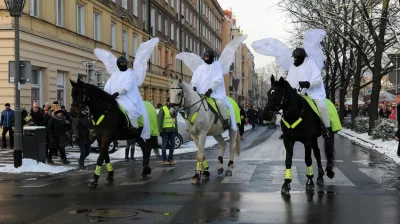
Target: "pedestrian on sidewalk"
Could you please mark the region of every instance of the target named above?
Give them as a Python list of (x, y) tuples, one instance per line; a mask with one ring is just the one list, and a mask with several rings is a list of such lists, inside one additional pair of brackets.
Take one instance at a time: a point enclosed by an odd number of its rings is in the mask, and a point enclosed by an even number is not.
[(31, 110), (30, 111), (30, 116), (32, 117), (34, 124), (38, 126), (41, 125), (44, 121), (44, 113), (43, 109), (40, 108), (38, 103), (36, 101), (33, 105)]
[(241, 138), (242, 139), (243, 139), (244, 129), (245, 124), (246, 120), (246, 113), (243, 108), (244, 107), (239, 106), (240, 111), (240, 115), (241, 123), (239, 127), (239, 131)]
[(395, 139), (398, 143), (399, 141), (397, 152), (397, 156), (400, 157), (400, 144), (399, 140), (400, 136), (400, 127), (399, 127), (395, 135)]
[(6, 139), (6, 135), (8, 131), (10, 142), (10, 149), (13, 149), (14, 145), (14, 134), (13, 130), (14, 122), (14, 110), (11, 109), (9, 103), (6, 103), (5, 106), (5, 110), (3, 110), (1, 114), (1, 118), (0, 125), (3, 130), (2, 135), (2, 148), (7, 148)]
[[(171, 109), (169, 102), (169, 99), (167, 99), (167, 105), (163, 106), (160, 110), (158, 114), (158, 128), (160, 135), (162, 138), (162, 157), (163, 161), (162, 164), (165, 165), (175, 165), (176, 163), (173, 159), (173, 154), (175, 147), (175, 138), (177, 131), (178, 133), (177, 118), (177, 114), (173, 108)], [(166, 148), (169, 143), (169, 154), (167, 159), (166, 155)]]
[(75, 143), (79, 145), (80, 151), (79, 165), (79, 169), (85, 170), (86, 168), (84, 164), (84, 160), (88, 157), (91, 151), (91, 143), (89, 137), (90, 133), (90, 129), (94, 127), (89, 119), (89, 117), (87, 111), (83, 110), (76, 118), (72, 120), (72, 126), (73, 134), (75, 138)]
[(127, 140), (127, 144), (125, 150), (125, 160), (128, 161), (129, 161), (129, 151), (131, 152), (130, 154), (130, 158), (133, 162), (135, 160), (134, 157), (135, 150), (135, 146), (136, 142), (135, 139), (130, 139), (132, 140)]
[(53, 107), (52, 109), (54, 110), (53, 114), (48, 123), (49, 145), (49, 153), (47, 162), (50, 164), (54, 164), (52, 157), (57, 151), (59, 151), (63, 164), (67, 164), (71, 163), (67, 160), (66, 155), (65, 149), (67, 142), (67, 126), (66, 121), (63, 115), (63, 111), (62, 111), (60, 106), (58, 105), (54, 105), (53, 103)]

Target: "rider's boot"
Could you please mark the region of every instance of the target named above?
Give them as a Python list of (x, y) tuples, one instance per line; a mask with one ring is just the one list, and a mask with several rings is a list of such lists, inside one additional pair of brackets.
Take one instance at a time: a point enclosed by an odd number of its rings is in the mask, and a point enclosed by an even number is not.
[(131, 132), (133, 132), (136, 136), (138, 133), (139, 126), (138, 122), (138, 119), (132, 118), (130, 118), (130, 120), (131, 126), (127, 129)]
[(323, 138), (329, 138), (330, 137), (329, 130), (327, 128), (323, 127), (322, 134)]
[(220, 114), (223, 127), (225, 130), (230, 128), (229, 121), (229, 117), (228, 117), (226, 109), (227, 109), (224, 101), (220, 99), (215, 99), (216, 104), (218, 108), (219, 114)]

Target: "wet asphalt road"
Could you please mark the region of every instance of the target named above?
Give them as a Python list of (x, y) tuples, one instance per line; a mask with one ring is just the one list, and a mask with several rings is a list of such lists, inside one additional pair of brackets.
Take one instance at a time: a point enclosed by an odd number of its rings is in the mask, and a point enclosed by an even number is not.
[[(152, 160), (153, 173), (147, 181), (138, 181), (141, 170), (141, 161), (114, 164), (116, 180), (114, 186), (104, 186), (106, 174), (105, 169), (97, 189), (91, 190), (86, 187), (87, 181), (92, 175), (93, 170), (73, 173), (61, 176), (16, 183), (0, 183), (0, 223), (91, 223), (95, 222), (116, 223), (303, 223), (400, 223), (400, 180), (396, 177), (400, 176), (400, 168), (386, 157), (369, 150), (358, 147), (342, 137), (336, 136), (337, 165), (335, 178), (331, 181), (325, 176), (326, 186), (319, 188), (313, 198), (308, 198), (304, 190), (306, 179), (306, 167), (304, 163), (304, 151), (302, 145), (296, 144), (293, 166), (293, 178), (291, 197), (281, 196), (280, 190), (284, 177), (284, 149), (279, 138), (280, 132), (261, 127), (245, 132), (245, 137), (242, 143), (242, 155), (236, 160), (232, 178), (216, 174), (216, 160), (219, 150), (214, 146), (205, 153), (209, 159), (211, 174), (210, 181), (201, 183), (198, 187), (190, 184), (195, 168), (194, 153), (175, 156), (178, 163), (175, 167), (162, 167), (160, 161)], [(229, 148), (226, 150), (224, 165), (226, 169)], [(317, 167), (314, 161), (314, 173)]]

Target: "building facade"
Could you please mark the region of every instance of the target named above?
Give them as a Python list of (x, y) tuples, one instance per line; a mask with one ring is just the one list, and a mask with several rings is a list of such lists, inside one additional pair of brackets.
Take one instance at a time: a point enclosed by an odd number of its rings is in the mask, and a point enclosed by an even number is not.
[[(143, 99), (151, 102), (155, 105), (159, 103), (165, 104), (168, 96), (168, 77), (173, 75), (181, 78), (186, 81), (190, 81), (191, 75), (189, 69), (180, 62), (175, 60), (175, 56), (181, 51), (189, 51), (199, 54), (206, 49), (214, 49), (219, 55), (222, 48), (221, 30), (224, 14), (216, 0), (39, 0), (27, 0), (20, 22), (20, 53), (21, 61), (30, 61), (32, 68), (30, 84), (21, 85), (21, 103), (29, 109), (34, 102), (38, 102), (42, 105), (46, 102), (58, 101), (63, 105), (69, 106), (71, 102), (70, 92), (71, 88), (69, 80), (77, 80), (78, 77), (83, 80), (102, 87), (109, 76), (106, 71), (104, 66), (93, 54), (93, 48), (102, 48), (112, 52), (117, 56), (125, 55), (132, 63), (140, 44), (154, 37), (160, 37), (160, 42), (153, 54), (149, 63), (147, 76), (143, 84), (140, 88)], [(1, 1), (0, 45), (2, 49), (0, 83), (3, 93), (0, 99), (0, 104), (14, 103), (14, 84), (9, 82), (8, 62), (14, 60), (14, 19), (10, 17), (3, 1)]]

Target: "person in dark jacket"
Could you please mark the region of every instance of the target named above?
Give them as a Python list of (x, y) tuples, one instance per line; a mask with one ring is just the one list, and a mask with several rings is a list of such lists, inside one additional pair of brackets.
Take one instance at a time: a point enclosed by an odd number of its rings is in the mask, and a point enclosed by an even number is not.
[(252, 107), (251, 106), (247, 113), (247, 116), (249, 120), (249, 122), (252, 126), (252, 129), (254, 129), (256, 125), (256, 123), (258, 119), (258, 114), (255, 108), (255, 106)]
[(240, 115), (241, 123), (239, 127), (239, 132), (242, 140), (244, 132), (244, 128), (246, 120), (245, 120), (247, 116), (246, 117), (246, 113), (243, 108), (244, 107), (239, 106), (240, 111)]
[(14, 110), (11, 109), (9, 103), (6, 103), (5, 105), (5, 109), (1, 114), (1, 118), (0, 125), (3, 130), (2, 135), (2, 148), (7, 148), (6, 140), (6, 136), (7, 132), (9, 133), (10, 141), (10, 149), (13, 149), (14, 143), (14, 134), (13, 130), (14, 122)]
[(40, 108), (38, 103), (35, 102), (30, 112), (30, 116), (32, 117), (34, 124), (38, 126), (41, 125), (44, 121), (44, 113), (43, 109)]
[(63, 118), (63, 113), (60, 107), (55, 106), (54, 108), (54, 112), (53, 116), (49, 119), (48, 125), (49, 143), (49, 148), (48, 163), (53, 164), (52, 157), (54, 153), (58, 150), (59, 150), (61, 158), (63, 162), (63, 164), (67, 164), (71, 163), (67, 160), (65, 150), (66, 145), (67, 141), (67, 137), (66, 133), (67, 129), (67, 124), (64, 117)]
[(84, 161), (90, 153), (91, 149), (91, 143), (89, 137), (90, 133), (89, 129), (93, 128), (93, 126), (90, 120), (89, 119), (88, 114), (86, 111), (82, 111), (82, 113), (78, 115), (79, 116), (74, 119), (73, 118), (72, 125), (73, 133), (75, 137), (75, 141), (79, 146), (81, 152), (79, 160), (79, 169), (87, 169), (84, 165)]
[[(399, 128), (396, 133), (395, 136), (395, 140), (399, 142), (399, 141), (400, 135), (400, 128)], [(397, 154), (397, 156), (400, 157), (400, 142), (398, 145)]]
[[(178, 131), (177, 118), (177, 113), (174, 111), (171, 113), (169, 102), (169, 100), (167, 100), (167, 105), (162, 107), (159, 112), (158, 115), (158, 127), (160, 135), (162, 138), (162, 157), (163, 161), (162, 164), (165, 165), (175, 165), (176, 163), (173, 159), (173, 154), (175, 147), (175, 136)], [(170, 147), (169, 150), (169, 154), (167, 159), (166, 152), (166, 148), (168, 144), (168, 142)]]

